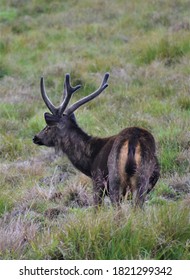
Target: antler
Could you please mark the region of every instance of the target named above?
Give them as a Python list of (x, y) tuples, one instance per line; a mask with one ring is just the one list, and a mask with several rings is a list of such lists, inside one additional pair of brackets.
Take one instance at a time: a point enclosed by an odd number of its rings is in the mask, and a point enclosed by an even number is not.
[(104, 77), (102, 81), (102, 83), (98, 89), (94, 92), (87, 96), (79, 100), (68, 108), (65, 113), (68, 115), (70, 115), (71, 114), (81, 106), (86, 103), (98, 96), (104, 89), (108, 86), (107, 81), (109, 77), (109, 73), (105, 73)]
[(82, 85), (78, 85), (74, 87), (71, 86), (70, 81), (70, 74), (66, 74), (65, 78), (64, 89), (64, 99), (61, 105), (60, 106), (59, 111), (59, 115), (62, 115), (68, 104), (74, 92), (78, 90), (81, 86)]
[(52, 103), (48, 97), (46, 93), (44, 81), (44, 79), (45, 78), (41, 77), (40, 84), (41, 94), (44, 101), (46, 105), (52, 114), (55, 115), (57, 114), (58, 108), (55, 107)]
[(82, 85), (78, 85), (74, 87), (71, 86), (70, 81), (70, 75), (68, 74), (67, 73), (65, 77), (64, 88), (63, 97), (63, 101), (59, 107), (55, 107), (48, 97), (46, 93), (44, 81), (44, 79), (42, 76), (41, 79), (40, 86), (41, 90), (41, 94), (44, 101), (46, 105), (53, 115), (62, 115), (68, 104), (74, 92), (78, 90), (81, 86)]
[(41, 94), (44, 101), (46, 105), (52, 114), (61, 116), (64, 112), (65, 110), (65, 114), (69, 115), (71, 114), (81, 106), (86, 103), (98, 96), (104, 89), (108, 86), (107, 81), (109, 77), (109, 73), (106, 73), (99, 88), (94, 92), (87, 96), (79, 100), (67, 109), (66, 108), (74, 92), (78, 90), (81, 86), (82, 85), (78, 85), (74, 87), (71, 86), (70, 81), (70, 75), (66, 74), (65, 78), (63, 96), (63, 100), (60, 106), (59, 107), (55, 107), (48, 97), (46, 93), (44, 81), (44, 79), (42, 76), (41, 79), (40, 86), (41, 90)]

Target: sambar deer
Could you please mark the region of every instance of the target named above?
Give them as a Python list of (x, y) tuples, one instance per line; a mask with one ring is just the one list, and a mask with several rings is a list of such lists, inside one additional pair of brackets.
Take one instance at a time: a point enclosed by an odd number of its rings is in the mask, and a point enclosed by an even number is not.
[(63, 151), (75, 167), (83, 173), (92, 179), (94, 192), (94, 202), (96, 206), (101, 205), (104, 195), (109, 195), (111, 202), (115, 205), (119, 205), (122, 198), (129, 192), (135, 197), (134, 201), (136, 206), (142, 206), (144, 202), (146, 194), (154, 187), (160, 175), (160, 170), (158, 161), (156, 156), (155, 141), (151, 133), (142, 128), (136, 127), (130, 127), (123, 130), (116, 135), (104, 138), (94, 137), (89, 135), (80, 128), (77, 123), (75, 117), (74, 112), (81, 106), (95, 98), (108, 86), (107, 82), (110, 74), (106, 73), (99, 88), (94, 92), (76, 102), (68, 108), (68, 104), (74, 92), (82, 86), (78, 85), (72, 88), (70, 81), (70, 75), (66, 74), (64, 83), (63, 100), (59, 107), (55, 107), (48, 97), (46, 93), (43, 76), (40, 84), (42, 97), (51, 114), (46, 112), (44, 115), (47, 126), (32, 139), (34, 143), (40, 145), (44, 145), (48, 147), (54, 147)]

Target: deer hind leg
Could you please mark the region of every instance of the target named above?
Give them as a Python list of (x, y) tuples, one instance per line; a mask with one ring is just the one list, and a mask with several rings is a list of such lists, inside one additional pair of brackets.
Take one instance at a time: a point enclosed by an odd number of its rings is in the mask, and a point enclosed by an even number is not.
[(136, 178), (136, 186), (132, 189), (136, 189), (134, 191), (135, 193), (133, 202), (134, 202), (135, 207), (142, 207), (144, 203), (147, 193), (148, 183), (149, 185), (149, 180), (143, 176), (142, 175)]
[(160, 176), (160, 167), (157, 159), (156, 157), (156, 161), (154, 169), (151, 176), (149, 180), (149, 187), (147, 193), (149, 193), (153, 188), (156, 184)]
[(110, 199), (112, 204), (118, 206), (120, 203), (120, 197), (121, 199), (120, 190), (120, 179), (118, 175), (117, 176), (117, 172), (111, 172), (113, 173), (109, 174), (109, 193)]

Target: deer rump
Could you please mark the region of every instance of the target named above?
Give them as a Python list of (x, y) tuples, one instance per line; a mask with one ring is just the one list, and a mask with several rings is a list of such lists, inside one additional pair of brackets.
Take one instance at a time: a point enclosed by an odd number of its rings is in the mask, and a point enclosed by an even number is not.
[[(121, 201), (124, 196), (129, 192), (134, 195), (135, 205), (142, 205), (146, 195), (154, 186), (159, 176), (159, 168), (156, 156), (155, 155), (155, 142), (152, 134), (141, 128), (135, 127), (131, 127), (125, 129), (110, 141), (110, 150), (105, 146), (100, 153), (100, 154), (96, 160), (96, 164), (99, 162), (99, 169), (96, 165), (97, 169), (92, 179), (94, 180), (95, 190), (97, 197), (94, 201), (100, 202), (102, 194), (109, 194), (112, 203), (117, 204)], [(107, 158), (106, 169), (102, 168)]]

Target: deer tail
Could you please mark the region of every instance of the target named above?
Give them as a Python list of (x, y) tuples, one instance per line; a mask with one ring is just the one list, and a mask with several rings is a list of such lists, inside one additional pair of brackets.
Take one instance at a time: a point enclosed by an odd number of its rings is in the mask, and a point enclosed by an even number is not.
[(128, 155), (125, 167), (125, 172), (126, 172), (128, 176), (132, 177), (135, 173), (137, 168), (137, 164), (135, 158), (136, 145), (133, 142), (132, 144), (129, 140), (128, 149)]

